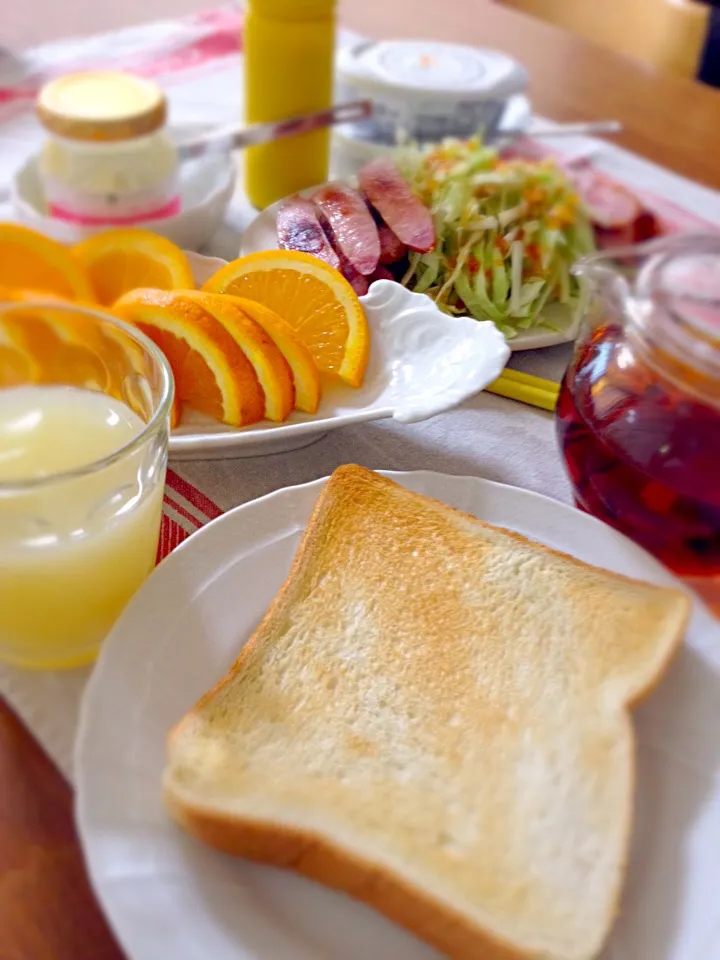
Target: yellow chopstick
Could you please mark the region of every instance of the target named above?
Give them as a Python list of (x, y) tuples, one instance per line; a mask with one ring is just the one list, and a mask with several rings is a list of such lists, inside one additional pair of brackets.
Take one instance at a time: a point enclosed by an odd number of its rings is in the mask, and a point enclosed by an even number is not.
[(553, 412), (558, 400), (560, 385), (556, 382), (545, 379), (510, 369), (505, 369), (501, 375), (485, 389), (500, 396)]

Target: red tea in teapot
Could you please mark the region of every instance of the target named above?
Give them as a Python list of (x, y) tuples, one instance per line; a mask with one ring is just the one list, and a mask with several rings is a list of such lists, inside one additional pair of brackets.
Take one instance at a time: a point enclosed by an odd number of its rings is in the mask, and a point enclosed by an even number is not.
[(587, 340), (579, 345), (563, 384), (557, 410), (558, 435), (578, 505), (631, 537), (682, 577), (720, 578), (720, 397), (705, 398), (701, 392), (683, 390), (678, 378), (644, 360), (642, 354), (629, 348), (627, 330), (612, 322), (597, 325)]

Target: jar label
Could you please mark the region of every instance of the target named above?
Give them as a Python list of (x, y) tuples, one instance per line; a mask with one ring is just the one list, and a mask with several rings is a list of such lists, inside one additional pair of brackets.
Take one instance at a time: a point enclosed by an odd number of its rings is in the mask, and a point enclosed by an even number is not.
[(165, 218), (178, 214), (181, 209), (181, 199), (178, 191), (177, 178), (172, 176), (150, 189), (121, 193), (87, 193), (72, 189), (48, 177), (44, 178), (44, 186), (49, 212), (52, 217), (81, 226), (127, 226)]
[(84, 226), (129, 226), (149, 221), (162, 219), (179, 214), (181, 210), (180, 196), (176, 196), (162, 206), (152, 210), (141, 213), (135, 213), (122, 216), (105, 214), (93, 215), (68, 209), (58, 204), (49, 203), (48, 207), (49, 213), (53, 218)]

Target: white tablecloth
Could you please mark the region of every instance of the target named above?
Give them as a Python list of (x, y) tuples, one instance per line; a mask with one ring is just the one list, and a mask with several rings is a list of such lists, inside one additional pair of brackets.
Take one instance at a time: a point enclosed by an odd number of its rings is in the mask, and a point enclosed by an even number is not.
[[(356, 462), (368, 467), (402, 470), (429, 469), (453, 474), (474, 475), (523, 487), (569, 502), (570, 493), (556, 446), (552, 415), (484, 393), (450, 412), (424, 423), (406, 426), (387, 421), (347, 428), (330, 434), (303, 450), (252, 459), (175, 464), (176, 471), (224, 511), (286, 485), (303, 483), (326, 475), (343, 462)], [(167, 89), (174, 122), (232, 122), (240, 115), (241, 95), (240, 62), (231, 39), (237, 36), (237, 12), (231, 7), (182, 21), (153, 25), (83, 41), (59, 43), (31, 52), (21, 63), (0, 61), (0, 114), (0, 184), (35, 147), (40, 135), (31, 112), (31, 96), (7, 96), (7, 90), (31, 90), (41, 76), (58, 69), (71, 69), (79, 65), (103, 63), (145, 69)], [(67, 776), (71, 778), (71, 756), (79, 702), (88, 674), (87, 669), (65, 673), (27, 673), (0, 666), (0, 689)], [(596, 151), (596, 166), (627, 183), (672, 201), (676, 206), (720, 225), (720, 194), (677, 176), (610, 144), (576, 137), (562, 142), (563, 151), (572, 154)], [(228, 257), (236, 255), (240, 233), (254, 213), (239, 191), (229, 212), (226, 225), (203, 252)], [(514, 355), (512, 366), (559, 380), (570, 356), (568, 346)], [(0, 207), (0, 219), (8, 219), (8, 212)]]

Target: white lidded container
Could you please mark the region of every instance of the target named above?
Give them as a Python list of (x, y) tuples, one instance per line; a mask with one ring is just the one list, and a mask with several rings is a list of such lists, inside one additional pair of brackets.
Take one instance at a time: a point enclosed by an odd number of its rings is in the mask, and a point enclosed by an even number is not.
[(517, 61), (498, 51), (461, 45), (421, 40), (363, 42), (339, 51), (336, 64), (339, 92), (338, 101), (369, 97), (375, 105), (373, 118), (342, 131), (343, 138), (366, 141), (379, 145), (392, 145), (403, 139), (425, 142), (436, 142), (446, 137), (468, 137), (482, 131), (489, 135), (496, 129), (510, 98), (527, 90), (527, 71)]
[(38, 158), (38, 169), (48, 211), (51, 217), (82, 227), (105, 227), (136, 224), (175, 216), (180, 209), (177, 151), (165, 132), (167, 106), (165, 97), (155, 84), (143, 78), (118, 71), (95, 70), (65, 75), (49, 82), (40, 92), (36, 109), (47, 136)]

